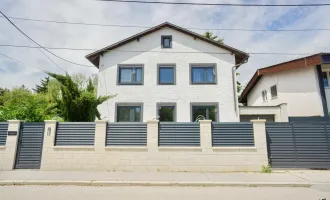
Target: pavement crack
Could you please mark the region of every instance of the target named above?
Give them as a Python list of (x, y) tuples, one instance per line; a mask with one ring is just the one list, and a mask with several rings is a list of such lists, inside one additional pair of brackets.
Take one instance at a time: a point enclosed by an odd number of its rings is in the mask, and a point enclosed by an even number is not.
[(293, 174), (289, 172), (287, 173), (298, 178), (308, 181), (309, 183), (312, 182), (308, 179), (295, 174)]

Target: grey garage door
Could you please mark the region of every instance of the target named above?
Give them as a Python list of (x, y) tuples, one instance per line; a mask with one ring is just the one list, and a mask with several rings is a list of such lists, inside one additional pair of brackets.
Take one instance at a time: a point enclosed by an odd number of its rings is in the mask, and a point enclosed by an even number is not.
[(249, 122), (254, 119), (266, 119), (267, 122), (272, 122), (276, 121), (274, 119), (274, 115), (240, 115), (240, 121), (243, 122)]

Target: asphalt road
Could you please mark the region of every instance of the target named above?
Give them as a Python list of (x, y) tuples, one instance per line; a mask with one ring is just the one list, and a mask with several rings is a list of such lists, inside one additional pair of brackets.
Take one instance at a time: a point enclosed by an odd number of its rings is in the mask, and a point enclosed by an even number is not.
[(187, 199), (191, 200), (222, 199), (264, 200), (294, 199), (305, 200), (314, 200), (325, 199), (330, 200), (330, 189), (329, 185), (320, 185), (309, 188), (288, 188), (250, 187), (101, 187), (79, 186), (0, 186), (0, 200), (46, 200), (64, 200), (68, 199), (73, 200), (107, 200), (111, 199), (122, 200), (139, 200), (154, 199), (160, 200), (164, 199), (178, 200)]

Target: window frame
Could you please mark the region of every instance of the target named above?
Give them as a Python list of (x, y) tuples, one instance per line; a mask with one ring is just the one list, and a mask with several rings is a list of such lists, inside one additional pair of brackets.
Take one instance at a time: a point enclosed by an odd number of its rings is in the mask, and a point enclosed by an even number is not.
[[(176, 64), (157, 64), (157, 85), (176, 85)], [(161, 83), (160, 80), (160, 69), (162, 68), (173, 68), (173, 83)]]
[[(217, 73), (217, 64), (215, 63), (191, 63), (189, 69), (190, 85), (216, 85), (218, 84)], [(213, 68), (213, 70), (215, 73), (214, 77), (214, 81), (212, 82), (200, 82), (194, 83), (193, 80), (193, 68)], [(205, 77), (205, 74), (204, 75)]]
[[(172, 44), (173, 38), (172, 40), (172, 35), (162, 35), (161, 38), (161, 48), (164, 49), (171, 49), (172, 48)], [(170, 39), (170, 46), (169, 47), (165, 47), (164, 44), (164, 39)]]
[[(262, 98), (263, 102), (267, 102), (268, 100), (268, 94), (267, 90), (263, 90), (262, 93)], [(265, 96), (267, 98), (264, 99), (264, 95), (263, 97), (264, 91), (266, 95)]]
[[(272, 99), (276, 99), (278, 96), (277, 85), (276, 84), (270, 87), (271, 100)], [(276, 96), (273, 96), (272, 92), (272, 88), (275, 87), (276, 89)]]
[[(219, 111), (219, 103), (217, 102), (191, 102), (190, 105), (190, 120), (191, 122), (195, 122), (195, 120), (193, 118), (193, 107), (199, 106), (203, 107), (208, 106), (215, 106), (216, 111), (215, 116), (215, 121), (212, 122), (219, 122), (220, 118), (219, 117), (220, 112)], [(210, 119), (206, 119), (204, 120), (208, 120)]]
[[(119, 64), (117, 67), (117, 85), (144, 85), (144, 64)], [(121, 69), (126, 69), (124, 68), (128, 69), (133, 68), (141, 68), (141, 83), (134, 82), (128, 83), (121, 83), (120, 81)]]
[(131, 102), (133, 103), (115, 103), (115, 115), (114, 122), (119, 122), (118, 117), (119, 116), (118, 109), (119, 111), (118, 107), (140, 107), (141, 111), (140, 112), (140, 120), (138, 121), (134, 121), (120, 122), (123, 123), (130, 123), (139, 122), (143, 122), (143, 103), (135, 102)]
[[(325, 72), (327, 76), (328, 84), (327, 88), (324, 84), (323, 82), (323, 84), (324, 88), (329, 89), (330, 89), (330, 70), (324, 70), (320, 72), (323, 72), (321, 73)], [(322, 83), (323, 81), (323, 76), (322, 78)]]
[(173, 102), (157, 102), (156, 105), (156, 112), (157, 120), (159, 120), (160, 119), (159, 114), (159, 109), (160, 111), (159, 107), (161, 106), (168, 107), (174, 107), (173, 116), (173, 122), (177, 122), (177, 103)]

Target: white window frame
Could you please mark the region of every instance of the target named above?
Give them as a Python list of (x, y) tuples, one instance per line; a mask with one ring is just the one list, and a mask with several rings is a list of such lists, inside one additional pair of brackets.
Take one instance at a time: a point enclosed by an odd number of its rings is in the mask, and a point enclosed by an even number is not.
[[(268, 101), (268, 97), (267, 90), (263, 90), (262, 93), (262, 98), (263, 102), (267, 102)], [(265, 99), (264, 96), (264, 92), (265, 94)]]
[[(329, 86), (327, 87), (324, 86), (324, 88), (330, 88), (330, 74), (330, 70), (322, 70), (322, 74), (324, 72), (326, 72), (327, 76), (328, 84)], [(323, 82), (323, 79), (322, 80)]]
[[(274, 99), (278, 97), (278, 93), (277, 86), (276, 84), (272, 86), (271, 85), (270, 90), (271, 98)], [(276, 87), (276, 96), (273, 96), (272, 93), (272, 87), (276, 86), (274, 87)]]

